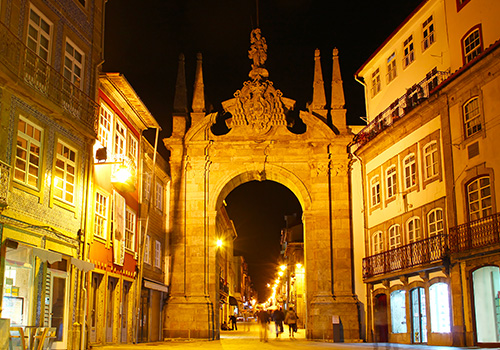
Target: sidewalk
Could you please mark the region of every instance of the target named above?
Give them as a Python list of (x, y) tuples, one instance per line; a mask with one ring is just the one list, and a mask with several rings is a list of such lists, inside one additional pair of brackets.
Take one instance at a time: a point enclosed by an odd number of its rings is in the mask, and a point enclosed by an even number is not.
[(305, 339), (305, 329), (300, 329), (295, 335), (295, 339), (290, 339), (288, 335), (288, 327), (285, 327), (285, 332), (277, 338), (274, 332), (274, 322), (270, 326), (270, 330), (268, 334), (269, 342), (260, 342), (259, 337), (259, 326), (253, 322), (250, 326), (250, 330), (246, 332), (244, 323), (238, 323), (238, 331), (222, 331), (220, 340), (211, 341), (194, 339), (188, 340), (172, 339), (168, 341), (151, 343), (129, 344), (121, 344), (101, 346), (96, 346), (92, 349), (101, 350), (115, 350), (138, 349), (163, 350), (171, 349), (182, 350), (202, 349), (207, 350), (252, 350), (257, 349), (261, 350), (282, 348), (288, 350), (314, 349), (343, 350), (352, 350), (356, 349), (369, 350), (453, 350), (472, 349), (470, 348), (465, 348), (419, 345), (392, 344), (386, 343), (335, 343), (315, 341), (309, 341)]

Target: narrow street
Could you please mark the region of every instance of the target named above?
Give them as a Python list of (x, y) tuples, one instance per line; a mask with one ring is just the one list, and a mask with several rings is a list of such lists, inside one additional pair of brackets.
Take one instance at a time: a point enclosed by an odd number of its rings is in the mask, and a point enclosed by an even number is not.
[(238, 331), (222, 331), (220, 340), (215, 341), (195, 340), (172, 340), (158, 343), (122, 344), (92, 347), (92, 349), (105, 350), (147, 349), (151, 348), (156, 350), (169, 349), (185, 350), (192, 349), (217, 350), (236, 350), (273, 349), (282, 348), (287, 350), (312, 349), (351, 350), (357, 349), (370, 350), (429, 350), (433, 349), (438, 350), (451, 350), (472, 349), (470, 348), (464, 348), (437, 346), (396, 344), (380, 343), (361, 343), (357, 344), (337, 343), (314, 341), (309, 341), (305, 339), (305, 330), (300, 328), (294, 339), (290, 339), (288, 335), (288, 330), (285, 325), (285, 332), (277, 338), (274, 332), (274, 322), (270, 326), (268, 343), (259, 341), (259, 326), (255, 323), (250, 323), (250, 329), (246, 328), (244, 323), (238, 323)]

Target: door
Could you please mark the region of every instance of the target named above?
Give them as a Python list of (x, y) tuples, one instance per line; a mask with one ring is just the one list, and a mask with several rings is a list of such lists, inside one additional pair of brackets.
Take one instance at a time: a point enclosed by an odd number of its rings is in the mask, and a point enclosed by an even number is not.
[(92, 344), (97, 342), (98, 325), (100, 320), (99, 313), (99, 308), (102, 308), (103, 303), (100, 297), (101, 294), (99, 293), (102, 280), (104, 275), (93, 272), (92, 274), (90, 295), (89, 306), (89, 340)]
[(150, 289), (142, 289), (141, 296), (141, 311), (140, 316), (139, 342), (148, 342), (149, 326), (149, 318), (150, 296)]
[(427, 343), (427, 323), (426, 308), (425, 291), (423, 287), (419, 287), (411, 290), (411, 301), (412, 323), (412, 343)]
[(388, 328), (387, 305), (387, 294), (379, 294), (375, 296), (374, 303), (374, 342), (388, 342)]
[(128, 317), (129, 311), (130, 291), (131, 283), (129, 282), (124, 282), (123, 287), (122, 303), (121, 322), (121, 342), (123, 343), (127, 343), (128, 337), (127, 331), (128, 327)]
[(69, 305), (68, 300), (69, 294), (67, 289), (68, 283), (68, 276), (67, 272), (54, 269), (48, 268), (46, 278), (46, 294), (48, 297), (45, 301), (45, 314), (44, 325), (48, 327), (52, 327), (56, 329), (56, 338), (51, 348), (58, 349), (63, 349), (67, 348), (68, 317)]
[(108, 280), (107, 289), (106, 312), (106, 343), (113, 343), (113, 327), (115, 323), (115, 301), (116, 299), (115, 292), (117, 284), (117, 279), (109, 276)]
[(500, 269), (496, 266), (485, 266), (474, 271), (472, 275), (473, 279), (474, 311), (475, 317), (476, 339), (478, 344), (497, 347), (500, 342)]

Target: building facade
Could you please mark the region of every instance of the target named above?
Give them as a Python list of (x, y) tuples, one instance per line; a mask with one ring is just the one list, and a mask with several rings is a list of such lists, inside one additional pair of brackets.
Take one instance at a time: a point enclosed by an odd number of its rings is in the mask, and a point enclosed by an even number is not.
[(0, 2), (0, 140), (0, 229), (2, 265), (0, 269), (0, 310), (2, 318), (10, 320), (10, 325), (42, 333), (46, 329), (55, 329), (53, 348), (64, 349), (80, 348), (84, 326), (81, 276), (94, 266), (84, 261), (82, 241), (87, 228), (86, 219), (87, 188), (91, 164), (92, 144), (95, 138), (97, 73), (102, 57), (102, 46), (104, 1), (85, 0), (73, 1), (12, 1)]
[[(364, 222), (364, 227), (356, 226), (354, 235), (364, 242), (363, 279), (366, 285), (366, 339), (373, 341), (420, 344), (468, 346), (498, 342), (498, 322), (493, 311), (487, 320), (477, 315), (487, 309), (495, 310), (498, 294), (498, 254), (495, 250), (498, 227), (494, 229), (495, 217), (494, 173), (499, 161), (491, 145), (495, 124), (498, 120), (496, 89), (498, 85), (495, 75), (498, 68), (497, 41), (500, 37), (500, 28), (494, 14), (500, 11), (499, 4), (494, 1), (437, 1), (424, 1), (391, 35), (356, 73), (356, 77), (365, 87), (368, 125), (358, 133), (352, 146), (353, 168), (360, 170), (352, 180), (354, 192), (362, 193), (364, 207), (362, 212), (353, 211), (354, 221)], [(490, 239), (485, 244), (484, 235)]]

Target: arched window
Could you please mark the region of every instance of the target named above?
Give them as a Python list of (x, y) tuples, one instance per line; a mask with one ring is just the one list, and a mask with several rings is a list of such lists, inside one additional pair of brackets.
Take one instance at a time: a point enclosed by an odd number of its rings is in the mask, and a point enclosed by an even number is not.
[(411, 243), (417, 241), (421, 239), (421, 225), (420, 218), (416, 217), (412, 217), (406, 222), (408, 237), (408, 243)]
[(404, 179), (405, 189), (409, 189), (416, 185), (416, 167), (415, 154), (411, 153), (413, 154), (411, 154), (404, 158), (403, 162), (404, 172)]
[(372, 255), (378, 254), (382, 252), (383, 250), (383, 236), (381, 231), (377, 231), (379, 232), (375, 232), (372, 236)]
[(430, 211), (427, 216), (428, 229), (428, 233), (429, 237), (436, 235), (442, 234), (444, 230), (443, 215), (443, 211), (441, 208), (437, 208)]
[(481, 31), (481, 26), (479, 25), (470, 30), (464, 37), (462, 41), (462, 48), (464, 56), (464, 64), (467, 64), (480, 54), (483, 50), (482, 38)]
[(448, 284), (442, 282), (431, 284), (429, 291), (429, 296), (431, 319), (431, 331), (434, 333), (449, 333), (451, 330), (451, 323), (450, 302), (449, 289)]
[(401, 233), (400, 226), (396, 224), (391, 226), (388, 231), (389, 233), (389, 249), (393, 249), (399, 247), (401, 244)]
[(467, 185), (467, 192), (469, 215), (471, 221), (486, 217), (492, 214), (492, 202), (490, 180), (490, 176), (484, 176), (474, 180)]
[(468, 137), (480, 131), (482, 127), (481, 124), (481, 118), (479, 104), (479, 97), (474, 97), (465, 103), (463, 107), (463, 113), (464, 123), (465, 137)]

